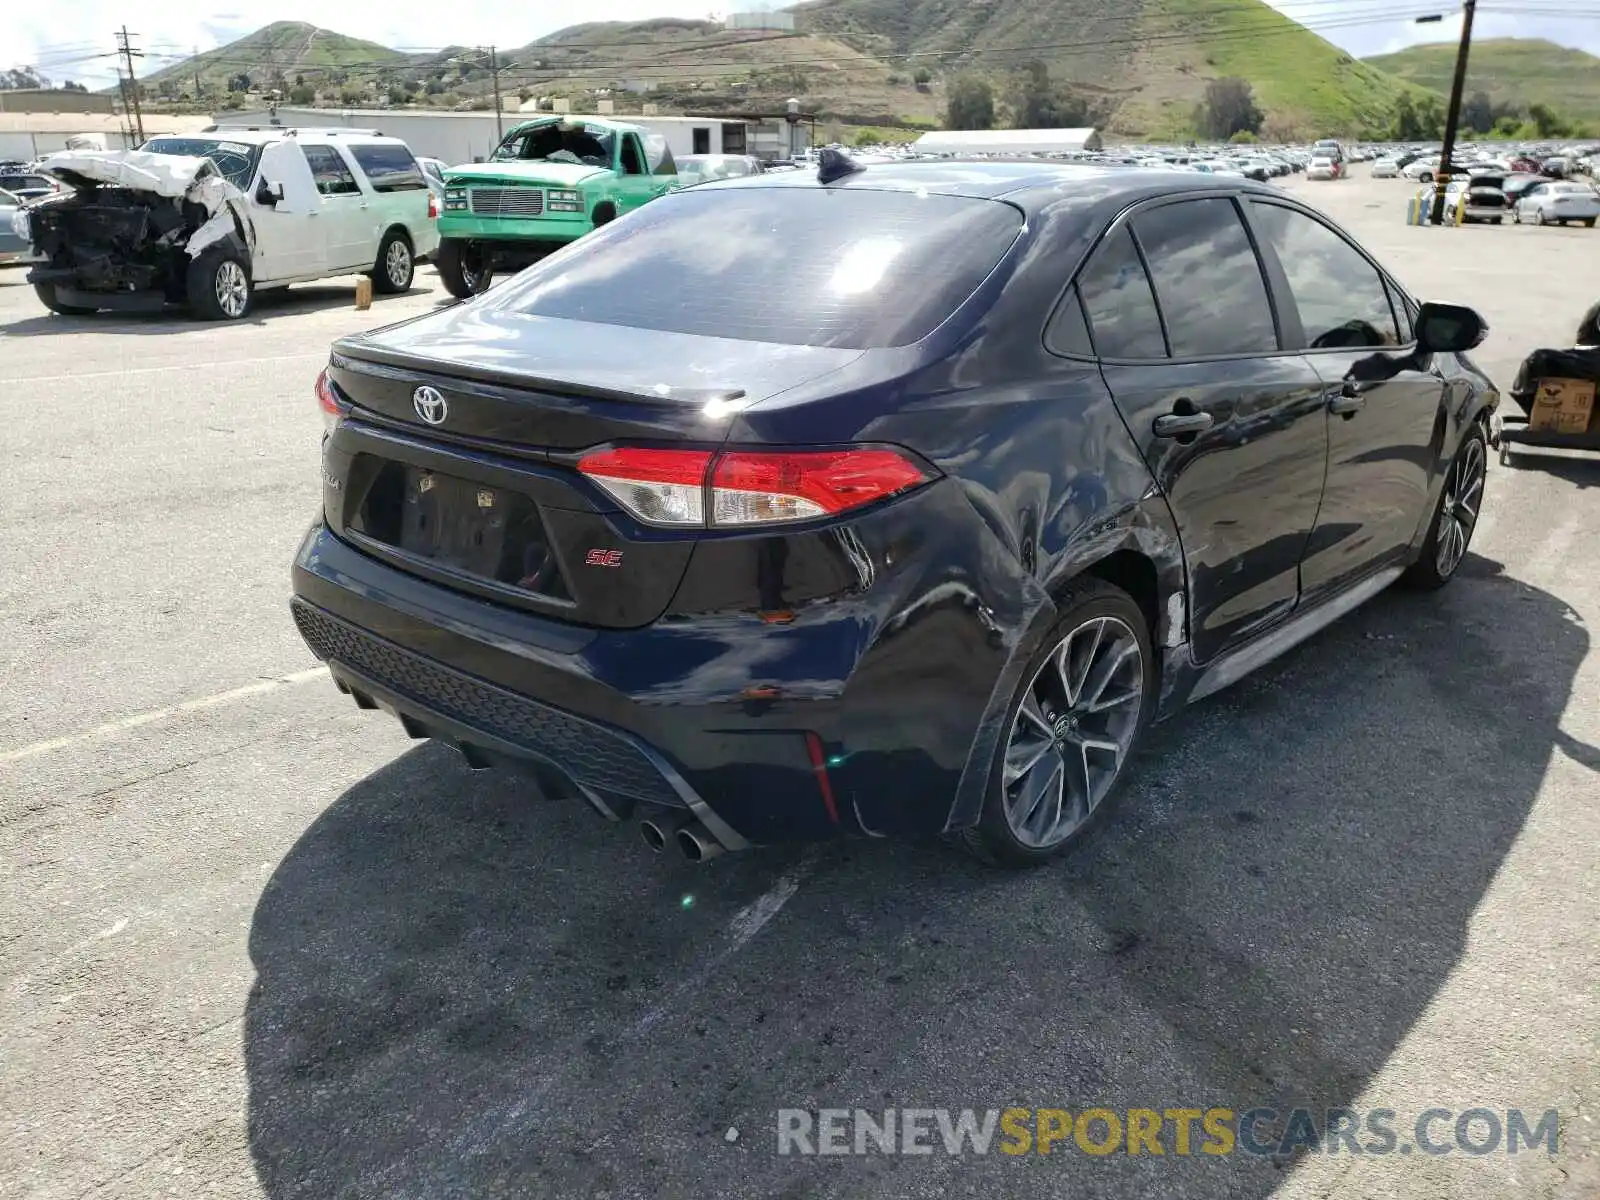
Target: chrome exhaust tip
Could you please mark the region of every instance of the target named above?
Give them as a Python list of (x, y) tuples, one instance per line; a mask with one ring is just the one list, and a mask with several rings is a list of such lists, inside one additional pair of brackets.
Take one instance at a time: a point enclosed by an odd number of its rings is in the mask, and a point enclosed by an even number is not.
[(679, 850), (688, 861), (695, 863), (703, 863), (724, 853), (726, 848), (713, 837), (707, 829), (698, 821), (690, 821), (677, 829), (674, 836)]
[(656, 853), (664, 852), (677, 830), (688, 818), (663, 815), (653, 815), (642, 819), (639, 823), (639, 828), (643, 841), (649, 849)]

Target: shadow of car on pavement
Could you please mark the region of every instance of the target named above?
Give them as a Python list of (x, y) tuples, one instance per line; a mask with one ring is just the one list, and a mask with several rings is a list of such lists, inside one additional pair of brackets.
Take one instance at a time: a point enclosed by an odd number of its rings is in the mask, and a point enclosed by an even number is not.
[(942, 846), (879, 842), (755, 851), (697, 868), (645, 854), (632, 827), (604, 826), (579, 806), (538, 800), (513, 778), (468, 772), (451, 751), (430, 745), (405, 754), (343, 794), (288, 853), (259, 899), (249, 943), (258, 978), (245, 1012), (250, 1138), (260, 1181), (272, 1198), (365, 1195), (861, 1196), (878, 1192), (1056, 1196), (1088, 1187), (1098, 1196), (1266, 1197), (1285, 1177), (1272, 1158), (1252, 1157), (1087, 1157), (1067, 1144), (1049, 1158), (868, 1156), (844, 1162), (776, 1154), (776, 1109), (925, 1107), (1334, 1107), (1352, 1103), (1420, 1017), (1463, 954), (1468, 924), (1535, 802), (1589, 635), (1564, 602), (1471, 555), (1453, 586), (1433, 596), (1390, 591), (1273, 666), (1154, 730), (1112, 818), (1068, 861), (1017, 875), (982, 869)]

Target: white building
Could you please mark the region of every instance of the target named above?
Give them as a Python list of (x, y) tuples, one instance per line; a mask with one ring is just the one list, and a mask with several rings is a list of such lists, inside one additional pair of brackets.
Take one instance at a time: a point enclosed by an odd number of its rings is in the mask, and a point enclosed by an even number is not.
[[(130, 148), (138, 140), (131, 135), (132, 117), (118, 114), (87, 112), (42, 113), (0, 111), (0, 160), (26, 162), (69, 147), (70, 139), (86, 138), (91, 146), (112, 150)], [(207, 117), (158, 114), (146, 114), (143, 123), (146, 137), (195, 132), (210, 123)]]
[(795, 28), (794, 13), (786, 11), (753, 11), (728, 14), (724, 22), (725, 28), (732, 30), (765, 30), (793, 32)]
[(921, 153), (948, 155), (992, 154), (997, 155), (1078, 153), (1103, 149), (1102, 139), (1094, 128), (1075, 129), (1021, 129), (966, 131), (935, 131), (924, 134), (914, 144), (914, 149)]

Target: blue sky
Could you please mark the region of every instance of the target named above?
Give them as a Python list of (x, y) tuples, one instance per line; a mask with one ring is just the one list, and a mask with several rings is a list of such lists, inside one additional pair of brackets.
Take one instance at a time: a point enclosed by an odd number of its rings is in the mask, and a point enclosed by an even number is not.
[[(582, 16), (584, 20), (629, 20), (660, 16), (706, 17), (715, 5), (667, 0), (589, 0), (577, 8), (561, 5), (508, 5), (499, 0), (347, 0), (332, 6), (325, 0), (226, 0), (216, 9), (174, 0), (64, 0), (58, 3), (13, 3), (0, 20), (0, 66), (35, 64), (55, 80), (73, 78), (99, 87), (114, 81), (109, 57), (113, 31), (125, 21), (151, 53), (152, 69), (195, 47), (209, 49), (276, 20), (301, 20), (402, 49), (426, 49), (448, 44), (522, 45)], [(1420, 13), (1446, 11), (1426, 0), (1266, 0), (1357, 56), (1380, 53), (1420, 41), (1453, 41), (1459, 36), (1459, 16), (1453, 15), (1441, 24), (1416, 26), (1411, 18)], [(1566, 8), (1600, 14), (1600, 0), (1481, 0), (1476, 35), (1540, 37), (1600, 54), (1600, 16), (1561, 18), (1548, 15)], [(759, 0), (749, 7), (777, 7)]]

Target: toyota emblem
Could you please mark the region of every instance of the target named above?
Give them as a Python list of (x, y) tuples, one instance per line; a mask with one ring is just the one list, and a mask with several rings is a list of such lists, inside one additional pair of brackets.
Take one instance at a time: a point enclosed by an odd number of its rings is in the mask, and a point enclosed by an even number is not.
[(437, 426), (444, 422), (448, 414), (448, 403), (443, 395), (436, 389), (430, 386), (421, 386), (414, 391), (413, 398), (414, 409), (420, 418), (428, 424)]

